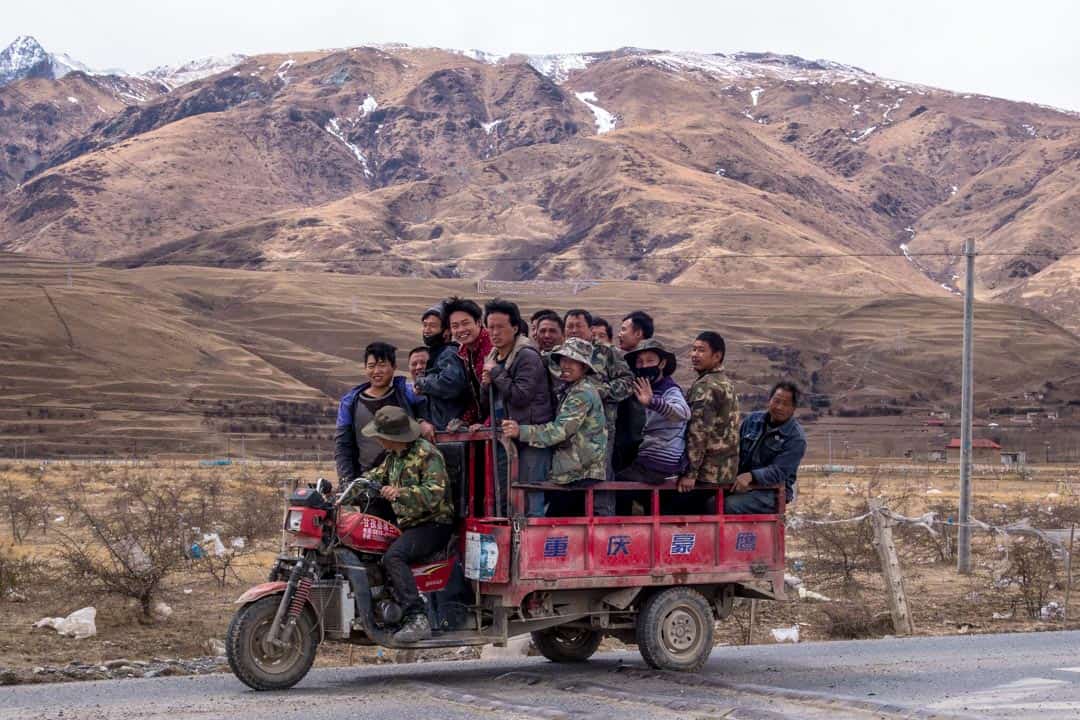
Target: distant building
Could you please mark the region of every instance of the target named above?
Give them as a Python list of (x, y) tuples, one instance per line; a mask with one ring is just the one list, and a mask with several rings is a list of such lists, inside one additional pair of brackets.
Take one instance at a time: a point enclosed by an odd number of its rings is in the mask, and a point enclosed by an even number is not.
[[(986, 439), (972, 439), (972, 462), (980, 464), (995, 464), (1000, 462), (1000, 456), (1001, 446), (992, 440)], [(961, 442), (959, 438), (954, 438), (946, 445), (947, 461), (960, 463), (961, 447)]]
[(1000, 454), (1001, 463), (1003, 467), (1010, 469), (1022, 470), (1026, 465), (1026, 452), (1022, 451), (1002, 451)]

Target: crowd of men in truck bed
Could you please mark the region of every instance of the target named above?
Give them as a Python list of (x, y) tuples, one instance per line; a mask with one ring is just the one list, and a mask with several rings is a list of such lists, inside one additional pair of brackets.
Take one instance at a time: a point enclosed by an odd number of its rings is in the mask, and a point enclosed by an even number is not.
[[(723, 369), (726, 347), (721, 334), (701, 331), (690, 346), (689, 360), (698, 378), (685, 393), (673, 380), (678, 358), (654, 337), (654, 319), (641, 309), (627, 314), (614, 334), (611, 324), (583, 309), (572, 309), (561, 315), (552, 310), (538, 310), (527, 324), (516, 303), (495, 298), (482, 307), (472, 300), (452, 297), (426, 310), (421, 317), (422, 344), (408, 354), (409, 377), (397, 375), (397, 350), (385, 342), (373, 342), (364, 350), (367, 382), (352, 388), (341, 401), (337, 421), (335, 454), (338, 474), (344, 480), (359, 476), (380, 464), (386, 449), (361, 431), (382, 407), (395, 406), (419, 422), (422, 436), (433, 441), (435, 431), (487, 428), (494, 423), (518, 445), (519, 482), (531, 485), (550, 483), (575, 489), (608, 480), (672, 484), (687, 498), (673, 498), (664, 512), (715, 512), (715, 508), (694, 506), (716, 497), (691, 491), (721, 485), (729, 489), (723, 506), (726, 513), (775, 512), (777, 493), (759, 487), (786, 485), (787, 501), (794, 500), (797, 469), (806, 447), (805, 435), (794, 417), (800, 391), (792, 382), (780, 381), (771, 390), (768, 408), (740, 418), (738, 397)], [(565, 493), (530, 493), (526, 515), (559, 514)], [(631, 508), (616, 506), (613, 494), (596, 492), (593, 513), (608, 516)]]
[[(377, 505), (367, 510), (397, 522), (404, 532), (386, 552), (382, 562), (409, 618), (394, 638), (409, 642), (431, 636), (408, 563), (447, 543), (454, 518), (446, 494), (447, 476), (444, 458), (434, 443), (437, 431), (497, 429), (516, 444), (519, 484), (527, 485), (525, 515), (533, 517), (581, 514), (580, 489), (604, 482), (630, 482), (671, 488), (661, 496), (662, 514), (755, 514), (776, 512), (779, 487), (794, 501), (797, 470), (806, 448), (805, 434), (794, 416), (799, 398), (798, 386), (782, 379), (772, 387), (767, 408), (740, 418), (738, 397), (723, 368), (726, 348), (722, 335), (709, 329), (697, 333), (688, 354), (697, 378), (685, 393), (673, 379), (678, 357), (654, 337), (654, 319), (642, 309), (625, 315), (615, 336), (611, 324), (583, 309), (537, 311), (527, 324), (515, 302), (490, 299), (483, 308), (471, 300), (453, 296), (423, 312), (421, 319), (422, 344), (408, 353), (409, 377), (398, 375), (396, 347), (381, 341), (365, 347), (366, 382), (351, 389), (341, 400), (337, 419), (335, 456), (338, 478), (348, 481), (365, 475), (383, 485)], [(593, 492), (593, 515), (606, 516), (652, 511), (632, 493), (599, 489)], [(503, 502), (508, 498), (506, 452), (497, 445), (496, 476)], [(719, 487), (725, 488), (723, 508), (715, 507)]]

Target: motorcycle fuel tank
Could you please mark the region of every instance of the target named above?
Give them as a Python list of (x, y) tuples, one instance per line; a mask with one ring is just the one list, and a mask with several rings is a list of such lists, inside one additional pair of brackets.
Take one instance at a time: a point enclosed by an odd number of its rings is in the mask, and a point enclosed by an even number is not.
[(401, 532), (395, 525), (378, 517), (360, 512), (342, 512), (338, 521), (338, 534), (341, 541), (345, 546), (357, 551), (371, 553), (383, 553), (392, 542), (400, 536)]

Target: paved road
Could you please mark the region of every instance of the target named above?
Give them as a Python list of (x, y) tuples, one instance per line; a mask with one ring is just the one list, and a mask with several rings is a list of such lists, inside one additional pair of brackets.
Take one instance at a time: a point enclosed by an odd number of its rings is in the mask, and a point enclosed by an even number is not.
[(659, 720), (697, 718), (776, 720), (784, 718), (1080, 718), (1080, 632), (1041, 633), (717, 648), (702, 674), (688, 675), (652, 672), (634, 652), (602, 654), (584, 666), (555, 665), (536, 658), (509, 660), (325, 669), (312, 672), (299, 686), (285, 693), (253, 693), (229, 675), (26, 686), (0, 688), (0, 720), (130, 720), (139, 719), (182, 720), (227, 717), (239, 720), (346, 719), (428, 720), (434, 718), (510, 717), (579, 720), (603, 720), (636, 715)]

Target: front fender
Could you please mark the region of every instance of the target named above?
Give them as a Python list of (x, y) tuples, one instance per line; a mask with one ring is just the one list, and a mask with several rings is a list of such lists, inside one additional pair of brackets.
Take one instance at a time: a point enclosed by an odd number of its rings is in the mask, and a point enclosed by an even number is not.
[(247, 604), (273, 594), (283, 593), (287, 585), (287, 581), (273, 581), (259, 584), (250, 588), (239, 597), (234, 604)]

